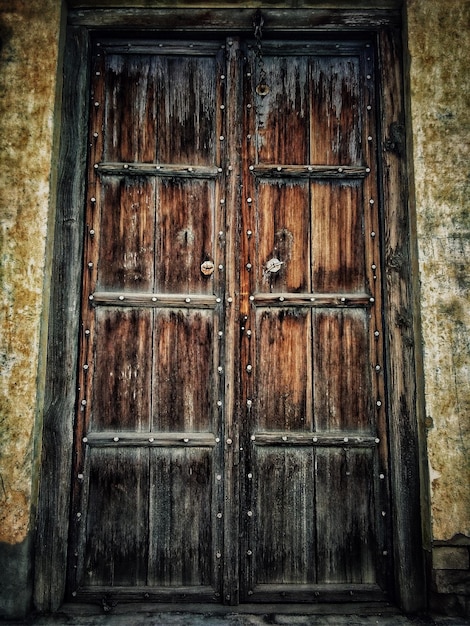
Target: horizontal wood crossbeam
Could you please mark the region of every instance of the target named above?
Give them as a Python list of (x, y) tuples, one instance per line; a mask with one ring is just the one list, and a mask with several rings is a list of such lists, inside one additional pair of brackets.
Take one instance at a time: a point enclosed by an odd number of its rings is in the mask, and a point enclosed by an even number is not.
[(255, 445), (264, 446), (280, 445), (285, 446), (299, 446), (332, 447), (367, 448), (375, 447), (381, 441), (376, 437), (368, 435), (360, 436), (351, 436), (346, 433), (337, 433), (330, 435), (315, 433), (295, 433), (291, 432), (287, 435), (281, 432), (262, 432), (256, 433), (252, 436), (252, 441)]
[(212, 309), (222, 300), (214, 295), (186, 294), (137, 293), (123, 292), (95, 292), (89, 296), (90, 303), (94, 305), (134, 307), (137, 306), (143, 306), (161, 308), (192, 308)]
[(327, 293), (323, 294), (307, 293), (287, 293), (257, 293), (252, 296), (252, 301), (255, 306), (293, 306), (319, 308), (332, 307), (366, 307), (372, 305), (375, 299), (369, 295), (364, 293), (352, 294), (333, 294)]
[(83, 442), (94, 447), (180, 447), (213, 447), (219, 442), (215, 435), (211, 433), (187, 433), (177, 432), (173, 433), (151, 432), (140, 433), (132, 432), (93, 432), (89, 433), (83, 438)]
[(222, 172), (222, 168), (215, 166), (208, 166), (185, 164), (165, 164), (143, 163), (102, 162), (95, 165), (95, 169), (100, 175), (121, 176), (144, 176), (167, 177), (178, 177), (202, 179), (214, 179)]
[(363, 166), (329, 165), (307, 165), (259, 164), (252, 166), (251, 170), (254, 175), (261, 178), (284, 178), (331, 179), (353, 179), (364, 178), (370, 173), (370, 168)]

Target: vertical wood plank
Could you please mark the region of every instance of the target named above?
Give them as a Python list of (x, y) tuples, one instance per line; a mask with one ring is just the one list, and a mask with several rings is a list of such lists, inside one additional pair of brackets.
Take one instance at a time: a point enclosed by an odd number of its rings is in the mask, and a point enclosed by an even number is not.
[(256, 428), (263, 431), (275, 430), (284, 432), (312, 430), (312, 417), (309, 393), (309, 377), (312, 365), (311, 358), (310, 314), (305, 311), (268, 309), (257, 312), (256, 332), (257, 358), (253, 375), (256, 379)]
[(365, 291), (365, 243), (362, 185), (358, 183), (344, 183), (311, 183), (312, 230), (312, 260), (313, 290), (319, 292), (346, 292)]
[(77, 587), (105, 587), (145, 585), (147, 577), (148, 526), (148, 450), (95, 448), (88, 451), (89, 456), (87, 469), (88, 483), (86, 492), (87, 498), (82, 502), (84, 514), (73, 523), (84, 526), (80, 533), (83, 543), (77, 560), (78, 564)]
[(315, 500), (313, 476), (313, 449), (288, 450), (281, 448), (259, 448), (256, 452), (256, 509), (253, 516), (249, 517), (248, 522), (252, 537), (252, 555), (246, 554), (241, 557), (255, 560), (255, 584), (304, 584), (316, 582), (315, 543), (315, 519), (314, 504)]
[(154, 241), (155, 219), (155, 180), (137, 177), (133, 178), (107, 178), (101, 183), (100, 204), (100, 225), (95, 227), (95, 237), (98, 243), (97, 272), (97, 287), (106, 290), (128, 289), (132, 291), (151, 291), (154, 283)]
[(362, 145), (362, 122), (360, 76), (359, 58), (355, 56), (344, 56), (317, 56), (311, 60), (311, 79), (312, 83), (311, 100), (311, 126), (312, 137), (310, 150), (311, 150), (311, 164), (346, 165), (356, 165), (361, 163)]
[[(257, 228), (257, 255), (252, 261), (256, 278), (256, 290), (264, 292), (300, 292), (310, 290), (310, 248), (309, 244), (311, 232), (310, 223), (309, 191), (307, 182), (294, 184), (285, 181), (274, 183), (258, 182), (255, 208)], [(275, 273), (269, 272), (266, 267), (267, 262), (275, 257), (283, 263), (279, 272)]]
[(148, 584), (152, 586), (191, 586), (214, 585), (214, 559), (212, 505), (212, 482), (213, 470), (210, 451), (195, 448), (183, 450), (159, 451), (151, 450), (151, 483), (152, 487), (150, 515), (149, 573)]
[(201, 264), (205, 261), (214, 259), (215, 236), (214, 229), (214, 183), (210, 181), (191, 181), (171, 179), (160, 182), (159, 189), (156, 246), (157, 287), (160, 292), (175, 293), (213, 293), (214, 275), (204, 275), (201, 271)]
[(52, 274), (55, 279), (52, 284), (44, 406), (44, 423), (41, 459), (41, 476), (36, 527), (34, 604), (37, 610), (46, 612), (58, 610), (64, 596), (68, 533), (74, 409), (76, 398), (76, 367), (78, 348), (76, 340), (79, 328), (80, 286), (84, 217), (82, 211), (85, 184), (88, 104), (86, 96), (88, 92), (88, 56), (89, 44), (87, 28), (68, 29), (65, 45), (64, 76), (60, 146), (58, 165), (57, 211), (54, 229), (54, 249)]
[(212, 312), (171, 311), (159, 310), (156, 316), (155, 326), (154, 353), (152, 430), (166, 432), (209, 432), (214, 428), (213, 415), (215, 405), (214, 391), (217, 387), (213, 380), (215, 374), (213, 361), (214, 337), (213, 316)]
[[(255, 85), (253, 95), (256, 114), (256, 137), (258, 157), (258, 163), (300, 164), (308, 162), (309, 141), (308, 59), (301, 56), (263, 56), (262, 60), (257, 59), (254, 52), (252, 62), (256, 69), (254, 76)], [(260, 95), (262, 78), (261, 73), (262, 68), (265, 72), (266, 95)]]
[(107, 430), (140, 432), (149, 430), (150, 424), (152, 342), (152, 328), (153, 312), (135, 309), (105, 309), (101, 308), (96, 311), (96, 342), (94, 363), (88, 371), (93, 378), (92, 382), (93, 394), (90, 410), (91, 416), (88, 430), (97, 431)]
[[(372, 583), (376, 581), (376, 573), (377, 547), (375, 542), (373, 484), (370, 479), (373, 467), (370, 450), (350, 450), (318, 449), (316, 461), (316, 472), (317, 484), (316, 497), (318, 552), (317, 565), (319, 583)], [(332, 524), (332, 513), (335, 520)]]
[(401, 61), (402, 53), (400, 32), (390, 29), (379, 32), (379, 68), (388, 78), (381, 84), (381, 145), (383, 164), (385, 244), (384, 255), (386, 282), (384, 306), (387, 323), (390, 403), (390, 439), (392, 462), (392, 482), (394, 527), (395, 577), (397, 584), (397, 598), (403, 610), (412, 612), (424, 610), (426, 598), (422, 537), (420, 501), (420, 471), (415, 364), (415, 343), (413, 319), (413, 303), (410, 245), (410, 232), (414, 232), (409, 211), (405, 153), (406, 145), (399, 146), (394, 150), (388, 149), (390, 134), (394, 129), (404, 129), (403, 90)]
[(93, 106), (104, 107), (104, 157), (105, 161), (128, 162), (154, 162), (156, 155), (157, 125), (157, 100), (159, 92), (157, 81), (156, 58), (151, 55), (116, 54), (106, 50), (105, 55), (105, 86), (104, 103), (97, 99)]
[(158, 128), (166, 131), (158, 133), (158, 161), (165, 163), (188, 163), (198, 165), (212, 165), (216, 159), (218, 138), (215, 134), (216, 128), (217, 102), (216, 78), (217, 74), (215, 56), (191, 56), (191, 50), (188, 45), (188, 56), (162, 56), (159, 60), (159, 74), (158, 79), (159, 91)]
[(369, 359), (367, 312), (360, 310), (326, 310), (317, 311), (314, 317), (314, 402), (315, 428), (321, 431), (340, 431), (362, 433), (375, 432), (371, 378), (371, 367)]

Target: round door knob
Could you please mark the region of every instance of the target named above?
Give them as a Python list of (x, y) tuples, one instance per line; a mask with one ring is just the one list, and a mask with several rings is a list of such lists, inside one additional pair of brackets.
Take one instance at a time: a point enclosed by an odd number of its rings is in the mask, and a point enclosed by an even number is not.
[(211, 261), (204, 261), (201, 265), (201, 271), (205, 276), (211, 275), (214, 271), (214, 263)]
[(271, 258), (266, 264), (266, 271), (270, 272), (271, 273), (276, 273), (280, 270), (283, 263), (280, 260), (276, 258)]

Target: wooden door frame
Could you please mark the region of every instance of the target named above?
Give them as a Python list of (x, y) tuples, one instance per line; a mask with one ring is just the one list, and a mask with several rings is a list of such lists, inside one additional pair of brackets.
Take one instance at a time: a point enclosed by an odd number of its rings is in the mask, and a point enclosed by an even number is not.
[[(208, 32), (225, 36), (251, 33), (254, 9), (86, 9), (69, 12), (66, 39), (58, 169), (57, 213), (55, 221), (46, 387), (35, 559), (35, 609), (42, 611), (56, 611), (64, 599), (70, 498), (70, 481), (73, 439), (73, 423), (77, 391), (77, 366), (86, 173), (90, 40), (95, 31), (172, 31), (180, 33)], [(402, 610), (415, 613), (426, 608), (426, 595), (421, 518), (421, 499), (418, 415), (420, 393), (416, 373), (416, 331), (417, 299), (412, 277), (413, 224), (410, 214), (406, 152), (404, 95), (400, 12), (392, 10), (291, 10), (265, 9), (265, 30), (286, 34), (285, 24), (289, 24), (289, 33), (306, 35), (365, 33), (376, 40), (378, 73), (388, 77), (378, 85), (380, 144), (377, 151), (379, 161), (383, 211), (382, 222), (384, 293), (384, 316), (386, 336), (389, 423), (395, 585), (395, 601)], [(237, 540), (237, 530), (227, 528), (230, 543)], [(238, 193), (234, 181), (233, 196)]]

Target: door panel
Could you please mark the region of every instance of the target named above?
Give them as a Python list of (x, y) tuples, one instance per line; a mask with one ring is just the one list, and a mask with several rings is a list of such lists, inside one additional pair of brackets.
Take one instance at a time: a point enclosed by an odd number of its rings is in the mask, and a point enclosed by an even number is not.
[(249, 42), (104, 38), (93, 46), (89, 154), (79, 368), (68, 583), (69, 598), (80, 601), (297, 602), (383, 600), (391, 590), (389, 490), (385, 474), (388, 456), (381, 300), (379, 194), (376, 178), (374, 68), (370, 42), (330, 40)]

